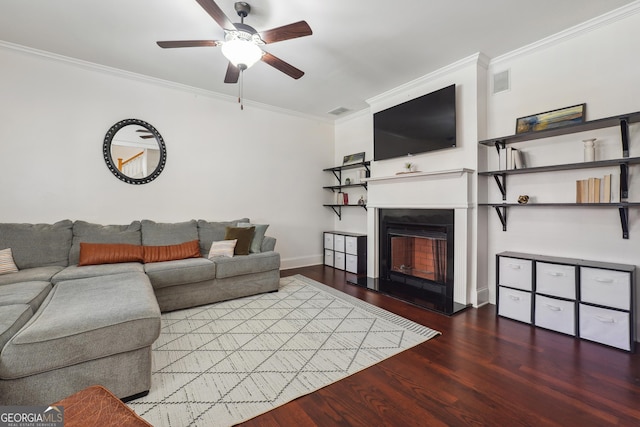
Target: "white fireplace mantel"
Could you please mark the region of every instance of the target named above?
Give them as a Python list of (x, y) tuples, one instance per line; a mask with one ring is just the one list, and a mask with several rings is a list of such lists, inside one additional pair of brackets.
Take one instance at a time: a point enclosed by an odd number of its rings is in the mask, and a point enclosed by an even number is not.
[(470, 184), (470, 178), (475, 171), (471, 169), (462, 168), (458, 169), (435, 171), (406, 173), (390, 176), (372, 177), (367, 179), (368, 189), (368, 197), (367, 206), (374, 208), (403, 207), (408, 208), (468, 208), (473, 205), (472, 194), (469, 190)]
[(460, 177), (466, 173), (473, 173), (475, 170), (464, 168), (459, 169), (424, 172), (417, 172), (401, 173), (390, 176), (374, 177), (363, 180), (368, 183), (374, 183), (382, 181), (395, 180), (420, 179), (444, 179), (454, 177)]

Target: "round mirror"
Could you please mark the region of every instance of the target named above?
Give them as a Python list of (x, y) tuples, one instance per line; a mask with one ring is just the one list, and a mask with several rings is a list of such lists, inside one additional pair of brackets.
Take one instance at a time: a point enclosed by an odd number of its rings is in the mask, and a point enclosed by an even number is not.
[(106, 134), (103, 146), (103, 156), (110, 171), (120, 180), (130, 184), (144, 184), (152, 181), (160, 174), (166, 164), (166, 149), (162, 137), (156, 129), (148, 123), (137, 119), (125, 119), (112, 126)]

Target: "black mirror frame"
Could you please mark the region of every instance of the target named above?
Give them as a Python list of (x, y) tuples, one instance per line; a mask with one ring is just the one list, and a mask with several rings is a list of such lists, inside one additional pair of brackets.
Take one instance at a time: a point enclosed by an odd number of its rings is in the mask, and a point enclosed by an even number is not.
[[(167, 154), (165, 144), (162, 137), (156, 129), (151, 125), (144, 121), (136, 119), (125, 119), (112, 126), (106, 133), (103, 145), (103, 156), (107, 166), (112, 173), (120, 180), (127, 183), (136, 185), (149, 183), (158, 177), (165, 167)], [(160, 150), (160, 158), (157, 166), (151, 174), (143, 178), (132, 178), (125, 175), (118, 169), (111, 155), (111, 144), (115, 135), (119, 130), (128, 125), (138, 125), (143, 127), (150, 131), (155, 138)]]

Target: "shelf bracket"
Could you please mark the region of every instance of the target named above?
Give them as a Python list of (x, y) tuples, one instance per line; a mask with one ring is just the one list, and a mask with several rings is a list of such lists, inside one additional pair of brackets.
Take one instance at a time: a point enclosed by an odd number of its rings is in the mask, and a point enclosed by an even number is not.
[(623, 163), (621, 164), (620, 165), (620, 201), (624, 200), (628, 198), (628, 165), (624, 163)]
[(334, 175), (337, 180), (339, 185), (343, 184), (342, 183), (341, 178), (341, 171), (334, 171), (336, 170), (332, 171)]
[(506, 202), (506, 174), (495, 174), (493, 176), (500, 191), (502, 195), (502, 200)]
[(507, 220), (506, 207), (502, 206), (494, 206), (495, 209), (498, 216), (503, 227), (503, 231), (507, 231)]
[(621, 118), (620, 121), (621, 138), (622, 146), (622, 157), (629, 157), (628, 131), (628, 123), (629, 119), (627, 118)]
[(334, 206), (330, 206), (331, 208), (338, 217), (340, 221), (341, 219), (341, 208), (339, 205), (338, 207)]
[(620, 219), (621, 220), (622, 234), (623, 239), (629, 239), (628, 219), (628, 208), (626, 207), (619, 207)]

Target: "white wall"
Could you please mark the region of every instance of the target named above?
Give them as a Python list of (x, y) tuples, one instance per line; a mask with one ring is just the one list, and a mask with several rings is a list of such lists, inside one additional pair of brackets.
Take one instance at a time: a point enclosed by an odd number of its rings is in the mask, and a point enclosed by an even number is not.
[[(224, 220), (247, 216), (256, 222), (271, 224), (267, 234), (276, 237), (284, 268), (321, 263), (321, 232), (333, 225), (332, 215), (321, 206), (326, 176), (320, 170), (333, 162), (333, 124), (248, 104), (240, 111), (238, 104), (210, 93), (173, 86), (149, 79), (85, 64), (80, 64), (0, 46), (0, 63), (2, 67), (0, 115), (0, 173), (2, 177), (0, 222), (52, 222), (66, 218), (113, 224), (146, 218), (158, 221), (180, 221), (192, 219)], [(110, 126), (125, 118), (137, 118), (151, 123), (163, 135), (167, 148), (167, 164), (161, 175), (149, 184), (137, 186), (122, 183), (107, 169), (102, 156), (103, 137)]]
[[(527, 47), (491, 62), (489, 74), (509, 69), (511, 74), (511, 90), (488, 97), (487, 138), (514, 134), (516, 118), (585, 102), (588, 120), (640, 111), (640, 86), (636, 83), (640, 72), (640, 59), (636, 53), (640, 50), (640, 16), (638, 3), (618, 13), (607, 15), (576, 30), (572, 30), (532, 47)], [(495, 254), (507, 250), (538, 254), (640, 265), (640, 210), (630, 208), (630, 239), (623, 240), (618, 209), (547, 208), (509, 209), (508, 216), (508, 231), (504, 233), (495, 212), (488, 213), (487, 225), (489, 264), (488, 281), (491, 285), (491, 301), (495, 301)], [(583, 161), (582, 138), (599, 137), (596, 160), (621, 157), (620, 130), (613, 128), (521, 144), (530, 166)], [(539, 202), (575, 202), (575, 180), (591, 177), (599, 177), (607, 173), (619, 174), (619, 168), (610, 168), (508, 176), (508, 202), (514, 202), (520, 194), (527, 194)], [(640, 201), (640, 168), (632, 165), (630, 201)], [(500, 197), (492, 178), (482, 178), (480, 193), (487, 192), (489, 201), (499, 201)], [(630, 132), (632, 157), (640, 156), (640, 126), (633, 125)], [(495, 149), (488, 149), (489, 169), (495, 169)]]

